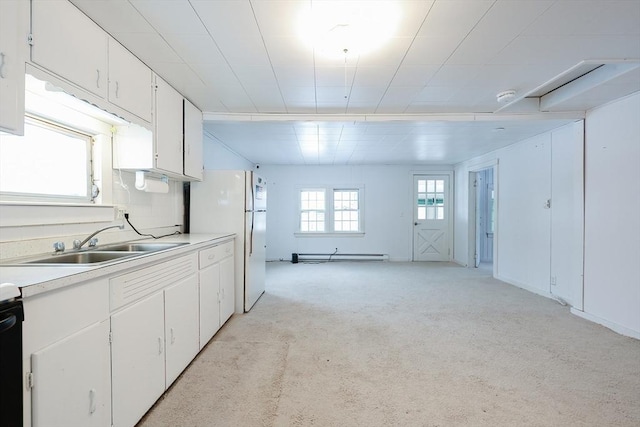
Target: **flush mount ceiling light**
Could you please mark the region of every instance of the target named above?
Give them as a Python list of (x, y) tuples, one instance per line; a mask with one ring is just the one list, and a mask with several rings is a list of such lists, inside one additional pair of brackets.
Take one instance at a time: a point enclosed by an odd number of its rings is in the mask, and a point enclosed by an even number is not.
[(311, 2), (311, 7), (302, 13), (299, 22), (299, 32), (304, 42), (322, 56), (339, 59), (345, 57), (345, 48), (349, 55), (361, 55), (372, 51), (384, 45), (395, 32), (399, 15), (399, 8), (392, 1), (328, 1), (320, 0)]

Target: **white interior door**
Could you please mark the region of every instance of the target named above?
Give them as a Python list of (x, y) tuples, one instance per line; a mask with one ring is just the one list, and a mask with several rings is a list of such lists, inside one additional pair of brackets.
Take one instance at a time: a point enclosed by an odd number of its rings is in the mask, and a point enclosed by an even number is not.
[(451, 201), (449, 195), (450, 177), (446, 175), (414, 175), (414, 222), (413, 261), (450, 261), (450, 240), (451, 236), (449, 215)]

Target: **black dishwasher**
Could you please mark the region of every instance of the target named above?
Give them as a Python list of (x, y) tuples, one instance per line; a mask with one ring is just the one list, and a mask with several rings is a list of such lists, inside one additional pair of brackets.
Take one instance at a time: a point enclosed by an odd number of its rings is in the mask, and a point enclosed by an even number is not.
[(0, 302), (0, 427), (14, 427), (23, 425), (22, 348), (22, 324), (24, 317), (22, 302), (21, 298), (12, 298)]

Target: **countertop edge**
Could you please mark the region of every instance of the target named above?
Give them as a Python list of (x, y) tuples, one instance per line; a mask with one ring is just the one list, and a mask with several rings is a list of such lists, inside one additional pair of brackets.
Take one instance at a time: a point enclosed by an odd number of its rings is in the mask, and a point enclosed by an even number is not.
[[(164, 260), (168, 258), (173, 258), (234, 239), (236, 233), (218, 233), (216, 234), (185, 234), (162, 238), (161, 242), (174, 243), (185, 243), (189, 244), (165, 250), (141, 255), (133, 258), (115, 261), (106, 265), (93, 266), (89, 265), (81, 266), (0, 266), (0, 282), (6, 282), (16, 284), (20, 289), (22, 298), (27, 298), (90, 280), (97, 280), (107, 276), (117, 275), (133, 269), (141, 268)], [(159, 240), (149, 239), (142, 239), (135, 242), (156, 242)]]

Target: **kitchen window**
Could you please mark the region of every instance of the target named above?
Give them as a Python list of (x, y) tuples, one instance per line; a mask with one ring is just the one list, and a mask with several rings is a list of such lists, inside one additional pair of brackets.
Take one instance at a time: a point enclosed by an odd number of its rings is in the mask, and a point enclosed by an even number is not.
[(359, 234), (364, 233), (363, 222), (363, 206), (362, 202), (363, 188), (307, 188), (299, 190), (299, 235), (336, 235)]
[(3, 200), (24, 200), (86, 203), (91, 202), (92, 196), (91, 166), (92, 138), (87, 134), (29, 115), (25, 120), (24, 136), (0, 134), (0, 195)]

